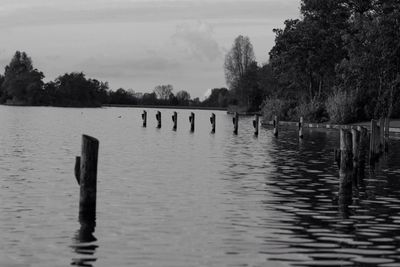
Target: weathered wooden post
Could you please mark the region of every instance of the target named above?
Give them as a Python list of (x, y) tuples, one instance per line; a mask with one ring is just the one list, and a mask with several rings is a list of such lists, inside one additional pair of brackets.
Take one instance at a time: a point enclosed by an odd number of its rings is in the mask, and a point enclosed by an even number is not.
[(279, 128), (279, 123), (278, 116), (274, 116), (273, 124), (274, 128), (273, 133), (276, 138), (278, 136)]
[(299, 124), (299, 130), (298, 128), (299, 132), (299, 138), (301, 138), (302, 140), (303, 136), (303, 117), (300, 117)]
[(147, 111), (144, 110), (142, 114), (143, 126), (144, 127), (148, 126), (147, 125)]
[(259, 132), (259, 115), (257, 114), (256, 113), (255, 118), (253, 121), (253, 126), (255, 129), (255, 133), (254, 131), (255, 136), (258, 136)]
[(233, 119), (234, 129), (233, 133), (237, 135), (238, 134), (238, 130), (239, 114), (236, 112), (235, 111)]
[[(81, 157), (76, 157), (75, 174), (79, 184), (80, 184), (80, 197), (79, 214), (80, 218), (83, 218), (91, 220), (95, 218), (96, 214), (96, 205), (97, 183), (97, 167), (98, 157), (99, 141), (92, 137), (83, 134), (82, 139), (82, 146)], [(77, 164), (81, 167), (78, 170)]]
[(190, 132), (194, 132), (195, 130), (195, 115), (192, 111), (189, 117), (190, 127)]
[(158, 110), (156, 114), (157, 124), (157, 128), (161, 128), (161, 112), (159, 111)]
[(176, 131), (177, 129), (177, 112), (174, 112), (172, 116), (173, 126), (173, 130)]
[(385, 139), (385, 149), (386, 153), (388, 151), (389, 143), (389, 134), (390, 120), (387, 116), (385, 119), (385, 129), (384, 133)]
[(359, 142), (359, 156), (358, 154), (359, 159), (358, 178), (358, 182), (356, 183), (360, 184), (361, 179), (363, 179), (364, 175), (365, 165), (366, 159), (366, 155), (368, 143), (368, 132), (366, 128), (361, 126), (358, 126), (357, 129), (360, 133)]
[(352, 139), (352, 145), (353, 165), (353, 180), (355, 183), (356, 185), (358, 173), (359, 168), (360, 148), (360, 133), (357, 129), (353, 128), (351, 129)]
[(377, 132), (376, 125), (376, 121), (372, 119), (371, 121), (371, 125), (370, 127), (371, 131), (370, 136), (370, 152), (369, 150), (370, 164), (371, 164), (375, 161), (376, 153), (376, 130)]
[(379, 121), (380, 132), (379, 145), (379, 152), (380, 154), (384, 152), (385, 148), (385, 121), (383, 117), (381, 117)]
[(352, 135), (350, 131), (341, 128), (340, 133), (340, 154), (339, 185), (339, 207), (341, 207), (345, 210), (350, 203), (352, 198), (352, 181), (353, 167), (352, 152), (353, 148), (352, 143)]
[(216, 123), (216, 116), (213, 112), (210, 118), (210, 121), (212, 125), (212, 129), (211, 133), (215, 133)]

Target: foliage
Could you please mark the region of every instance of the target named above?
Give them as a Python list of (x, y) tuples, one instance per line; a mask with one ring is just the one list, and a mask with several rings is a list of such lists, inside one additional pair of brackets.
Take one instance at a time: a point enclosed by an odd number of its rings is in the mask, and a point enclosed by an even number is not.
[(270, 96), (272, 97), (267, 97), (262, 104), (263, 118), (265, 120), (272, 120), (275, 115), (279, 117), (280, 120), (290, 120), (293, 118), (293, 114), (296, 103), (292, 101), (279, 98), (275, 96)]
[(154, 91), (157, 96), (157, 99), (164, 100), (169, 100), (172, 94), (173, 88), (173, 86), (168, 84), (169, 85), (159, 85), (154, 88)]
[(189, 104), (190, 99), (191, 99), (190, 95), (187, 91), (183, 90), (182, 90), (176, 93), (177, 104), (183, 106), (188, 106)]
[(32, 61), (25, 52), (16, 51), (10, 63), (5, 68), (4, 79), (1, 85), (1, 97), (3, 101), (9, 101), (10, 103), (26, 105), (27, 104), (34, 104), (41, 96), (43, 92), (43, 81), (44, 76), (43, 73), (33, 68)]
[(228, 105), (229, 96), (229, 92), (227, 88), (215, 88), (211, 90), (211, 94), (203, 101), (203, 106), (216, 107), (227, 107)]
[(326, 103), (326, 109), (329, 115), (330, 121), (334, 123), (347, 123), (352, 122), (356, 119), (354, 110), (355, 108), (355, 103), (356, 99), (353, 93), (349, 93), (345, 91), (340, 90), (336, 90), (332, 95), (327, 98)]

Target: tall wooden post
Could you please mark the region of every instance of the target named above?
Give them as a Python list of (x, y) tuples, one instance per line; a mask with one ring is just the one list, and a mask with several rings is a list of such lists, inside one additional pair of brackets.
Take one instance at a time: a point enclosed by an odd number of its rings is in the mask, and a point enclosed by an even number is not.
[(370, 164), (374, 163), (374, 162), (376, 159), (377, 152), (376, 149), (376, 143), (377, 129), (376, 120), (372, 119), (371, 122), (371, 127), (370, 125), (371, 130), (370, 137), (370, 149), (369, 153), (370, 157)]
[(80, 200), (79, 211), (80, 217), (90, 219), (94, 219), (96, 215), (96, 205), (97, 183), (97, 169), (98, 157), (99, 141), (92, 137), (83, 134), (82, 139), (82, 148), (80, 162), (80, 173), (79, 177), (80, 189)]
[(253, 121), (253, 126), (255, 129), (255, 133), (254, 131), (255, 136), (258, 136), (259, 132), (259, 115), (257, 114), (256, 113), (255, 118)]
[(279, 123), (278, 116), (274, 116), (273, 124), (274, 128), (273, 133), (276, 138), (278, 136), (279, 128)]
[(384, 152), (385, 146), (385, 121), (383, 117), (381, 117), (379, 121), (380, 132), (379, 145), (379, 152), (380, 154)]
[(388, 151), (389, 143), (389, 134), (390, 120), (387, 116), (385, 119), (385, 129), (384, 133), (385, 139), (385, 151)]
[(359, 167), (358, 176), (360, 179), (364, 177), (365, 164), (366, 160), (367, 151), (368, 143), (368, 132), (366, 128), (361, 126), (358, 126), (357, 130), (360, 132), (359, 149)]
[(351, 129), (352, 139), (352, 146), (353, 166), (353, 181), (356, 182), (357, 182), (357, 178), (359, 169), (360, 149), (360, 133), (357, 129), (353, 128)]
[(237, 135), (238, 133), (238, 128), (239, 116), (237, 112), (235, 112), (233, 119), (234, 129), (233, 133)]
[(191, 114), (189, 117), (190, 127), (190, 131), (193, 132), (194, 132), (195, 128), (195, 115), (192, 111)]
[(212, 125), (212, 128), (211, 133), (215, 133), (216, 123), (216, 116), (213, 112), (210, 118), (210, 121)]
[(352, 135), (350, 131), (341, 128), (340, 133), (340, 154), (341, 152), (339, 175), (340, 179), (339, 180), (339, 207), (344, 211), (351, 202), (352, 196), (352, 179), (353, 167), (352, 152), (353, 148), (352, 143)]
[(159, 111), (158, 110), (156, 114), (157, 124), (157, 128), (161, 128), (161, 112)]
[(299, 138), (301, 138), (302, 140), (303, 136), (303, 117), (300, 117), (299, 124), (299, 130), (298, 128), (299, 134)]
[(173, 130), (176, 131), (177, 129), (177, 112), (174, 112), (172, 116), (173, 126)]
[(147, 125), (147, 111), (144, 110), (142, 114), (143, 126), (144, 127), (148, 126)]

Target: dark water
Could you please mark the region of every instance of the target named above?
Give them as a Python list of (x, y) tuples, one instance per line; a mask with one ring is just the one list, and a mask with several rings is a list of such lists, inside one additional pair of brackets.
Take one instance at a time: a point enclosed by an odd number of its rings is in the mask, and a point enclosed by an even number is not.
[[(305, 131), (305, 139), (300, 143), (293, 129), (282, 130), (278, 139), (274, 138), (270, 129), (262, 129), (258, 138), (253, 137), (251, 118), (241, 118), (238, 137), (232, 134), (233, 127), (231, 117), (223, 112), (217, 112), (217, 130), (215, 135), (210, 134), (209, 111), (196, 111), (196, 133), (189, 133), (189, 111), (178, 110), (178, 132), (172, 132), (172, 110), (162, 110), (163, 124), (162, 129), (155, 129), (155, 110), (148, 110), (148, 128), (141, 128), (141, 110), (125, 108), (80, 109), (10, 107), (0, 107), (0, 266), (265, 266), (400, 266), (400, 141), (392, 140), (390, 153), (373, 169), (366, 168), (365, 177), (353, 191), (353, 199), (351, 205), (342, 205), (338, 193), (339, 182), (337, 169), (333, 162), (333, 148), (338, 147), (338, 132), (314, 130)], [(81, 133), (93, 135), (100, 140), (98, 184), (98, 208), (96, 224), (80, 224), (78, 217), (79, 188), (73, 175), (74, 157), (80, 153)]]

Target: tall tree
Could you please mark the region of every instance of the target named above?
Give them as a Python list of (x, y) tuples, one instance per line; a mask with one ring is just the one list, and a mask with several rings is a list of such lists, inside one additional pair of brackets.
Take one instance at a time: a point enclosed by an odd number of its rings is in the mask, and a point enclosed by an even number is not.
[(157, 96), (158, 99), (163, 100), (169, 100), (169, 99), (171, 95), (173, 90), (173, 86), (168, 84), (169, 85), (159, 85), (154, 88), (154, 91)]
[(30, 59), (25, 52), (16, 51), (10, 63), (5, 67), (4, 81), (1, 86), (2, 88), (3, 98), (5, 99), (9, 98), (13, 103), (18, 104), (35, 104), (35, 100), (40, 97), (43, 92), (43, 87), (44, 83), (42, 81), (44, 77), (43, 73), (33, 68), (31, 57)]
[(230, 51), (226, 54), (225, 59), (224, 66), (226, 82), (230, 90), (236, 91), (236, 95), (242, 102), (247, 102), (245, 92), (245, 88), (239, 86), (239, 82), (244, 76), (246, 72), (253, 62), (255, 62), (255, 57), (252, 44), (251, 43), (249, 37), (245, 36), (239, 35), (234, 41), (233, 45)]
[(190, 95), (187, 91), (183, 90), (177, 92), (175, 97), (176, 97), (178, 104), (179, 105), (189, 105), (190, 99), (191, 99)]

